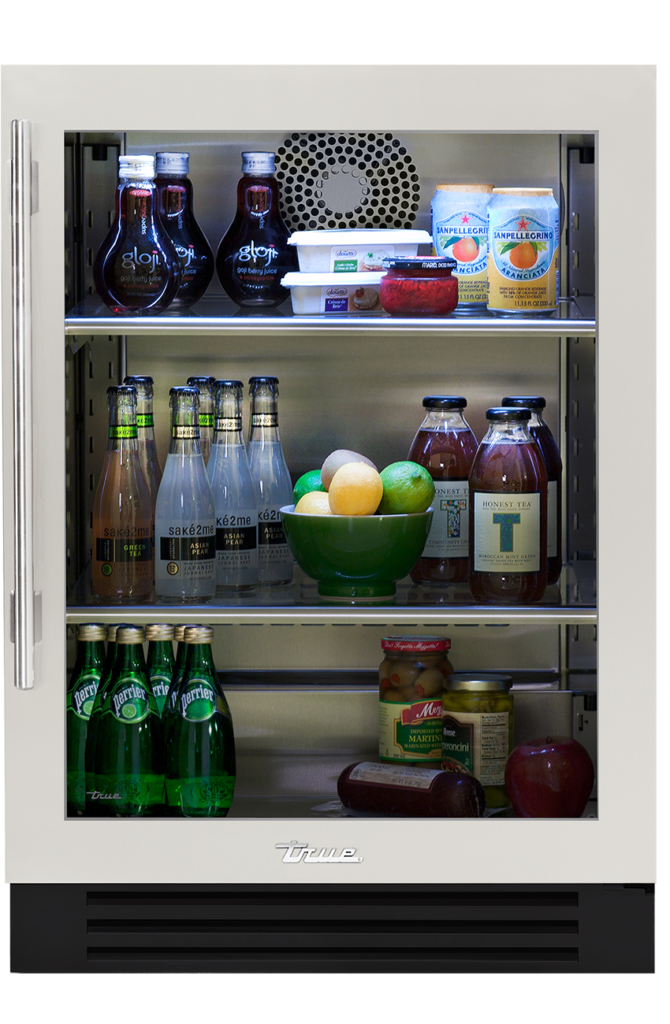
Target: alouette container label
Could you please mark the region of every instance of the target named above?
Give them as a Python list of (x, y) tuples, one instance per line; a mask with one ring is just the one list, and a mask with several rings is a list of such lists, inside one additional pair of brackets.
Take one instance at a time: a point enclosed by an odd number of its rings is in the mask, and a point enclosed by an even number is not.
[(473, 496), (474, 512), (474, 550), (473, 569), (477, 572), (512, 573), (538, 572), (541, 566), (540, 551), (540, 519), (541, 497), (539, 491), (514, 495), (475, 491)]

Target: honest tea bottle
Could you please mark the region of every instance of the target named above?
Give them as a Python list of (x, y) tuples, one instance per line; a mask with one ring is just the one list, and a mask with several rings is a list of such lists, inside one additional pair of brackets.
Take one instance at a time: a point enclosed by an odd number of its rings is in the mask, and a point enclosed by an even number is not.
[(97, 723), (95, 742), (95, 790), (87, 795), (87, 814), (110, 816), (145, 816), (154, 814), (164, 805), (164, 766), (163, 733), (157, 706), (149, 681), (143, 651), (145, 632), (142, 627), (123, 625), (117, 629), (117, 652), (113, 675), (102, 702)]
[(158, 193), (154, 179), (155, 173), (154, 157), (146, 155), (132, 156), (119, 156), (119, 182), (116, 193), (115, 219), (96, 256), (93, 270), (95, 285), (100, 296), (113, 313), (124, 315), (158, 314), (166, 310), (177, 294), (180, 282), (180, 266), (178, 254), (160, 218)]
[(293, 561), (281, 522), (280, 507), (293, 503), (292, 483), (283, 453), (278, 426), (278, 378), (270, 376), (251, 377), (249, 383), (251, 402), (251, 422), (248, 452), (251, 476), (255, 486), (258, 515), (258, 552), (259, 582), (263, 585), (277, 585), (291, 582), (293, 575)]
[(136, 414), (138, 449), (140, 464), (150, 491), (153, 511), (162, 475), (162, 470), (158, 456), (155, 439), (153, 408), (153, 378), (149, 376), (128, 376), (124, 378), (124, 384), (134, 387), (137, 393), (137, 409)]
[(159, 207), (164, 226), (178, 254), (181, 274), (179, 289), (171, 304), (172, 309), (185, 309), (192, 306), (205, 292), (214, 274), (214, 260), (211, 248), (195, 217), (193, 210), (193, 186), (188, 176), (190, 157), (189, 153), (167, 152), (157, 152), (156, 157), (156, 184), (159, 195)]
[(527, 408), (491, 408), (486, 413), (489, 428), (477, 451), (469, 478), (470, 518), (470, 587), (475, 601), (486, 603), (528, 603), (541, 600), (546, 588), (547, 574), (547, 472), (538, 447), (528, 430), (531, 413)]
[(502, 407), (524, 407), (530, 409), (529, 433), (536, 441), (544, 458), (548, 479), (547, 522), (547, 555), (548, 565), (547, 580), (548, 584), (556, 583), (561, 575), (562, 563), (562, 462), (558, 445), (542, 415), (546, 402), (542, 396), (506, 396), (502, 402)]
[(109, 417), (109, 438), (93, 504), (92, 586), (94, 595), (108, 603), (137, 603), (147, 601), (152, 595), (152, 556), (153, 508), (150, 491), (140, 464), (138, 448), (138, 430), (136, 422), (136, 389), (127, 385), (108, 387)]
[(214, 443), (208, 466), (208, 474), (214, 494), (216, 517), (217, 590), (250, 590), (256, 585), (258, 578), (258, 518), (255, 487), (252, 479), (242, 431), (242, 411), (243, 383), (238, 380), (216, 380), (216, 409)]
[(278, 186), (275, 176), (275, 154), (269, 152), (243, 153), (242, 175), (237, 188), (237, 209), (235, 217), (219, 246), (216, 259), (216, 269), (223, 288), (232, 300), (242, 307), (272, 308), (278, 305), (288, 298), (290, 292), (280, 283), (286, 273), (298, 270), (296, 248), (288, 244), (289, 232), (280, 215), (278, 200)]
[(187, 381), (187, 385), (198, 388), (199, 394), (199, 411), (200, 445), (205, 465), (208, 465), (214, 433), (214, 393), (213, 378), (204, 376), (190, 376)]
[(188, 627), (185, 633), (187, 656), (183, 679), (178, 692), (174, 710), (165, 720), (166, 788), (168, 813), (175, 816), (198, 817), (225, 817), (232, 803), (236, 771), (233, 727), (231, 715), (214, 666), (211, 648), (213, 629), (204, 627)]
[(80, 624), (77, 634), (78, 640), (76, 660), (67, 691), (66, 729), (67, 757), (67, 816), (79, 816), (84, 814), (86, 782), (85, 769), (85, 753), (88, 726), (104, 665), (105, 655), (104, 642), (107, 630), (104, 624)]
[(147, 661), (147, 670), (151, 687), (157, 704), (159, 715), (162, 715), (175, 667), (173, 644), (175, 630), (171, 624), (151, 624), (146, 626), (145, 633), (148, 642)]
[(214, 501), (200, 447), (198, 411), (199, 396), (197, 387), (179, 386), (169, 390), (172, 421), (170, 446), (156, 503), (155, 526), (155, 567), (156, 595), (159, 600), (171, 602), (202, 602), (214, 596), (216, 584), (215, 519)]
[(459, 396), (427, 396), (423, 401), (425, 417), (411, 445), (407, 458), (425, 467), (435, 482), (432, 523), (422, 555), (409, 574), (415, 583), (438, 585), (467, 582), (469, 549), (469, 500), (468, 477), (477, 449), (477, 441), (463, 414), (467, 404), (466, 399)]

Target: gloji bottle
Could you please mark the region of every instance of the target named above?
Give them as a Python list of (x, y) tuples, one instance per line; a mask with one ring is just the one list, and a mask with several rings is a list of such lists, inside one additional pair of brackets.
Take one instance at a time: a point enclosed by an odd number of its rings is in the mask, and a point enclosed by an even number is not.
[(477, 441), (463, 414), (468, 402), (465, 398), (454, 396), (427, 396), (423, 401), (425, 417), (410, 447), (407, 459), (425, 467), (435, 482), (432, 523), (422, 555), (409, 574), (414, 582), (438, 585), (467, 582), (469, 549), (469, 500), (468, 477), (477, 449)]
[(248, 451), (251, 476), (255, 486), (258, 515), (258, 552), (259, 582), (263, 585), (277, 585), (293, 582), (293, 561), (281, 521), (280, 508), (293, 502), (293, 492), (290, 474), (283, 454), (278, 425), (278, 378), (270, 376), (258, 376), (249, 379), (251, 403), (251, 424)]
[(545, 593), (547, 578), (547, 471), (538, 446), (527, 429), (532, 414), (528, 408), (492, 408), (486, 412), (489, 428), (477, 451), (469, 477), (470, 523), (470, 588), (475, 601), (485, 603), (529, 603), (539, 601)]
[(547, 524), (547, 553), (548, 565), (547, 580), (548, 584), (555, 584), (561, 575), (562, 563), (562, 462), (558, 445), (542, 415), (546, 402), (542, 396), (508, 396), (503, 398), (502, 405), (506, 407), (525, 407), (530, 409), (529, 433), (536, 441), (544, 458), (548, 479)]
[(216, 585), (215, 514), (214, 500), (201, 451), (198, 413), (199, 393), (196, 387), (178, 386), (170, 390), (172, 425), (170, 446), (156, 503), (155, 524), (155, 580), (157, 598), (162, 601), (185, 602), (205, 601), (214, 596)]
[(165, 719), (166, 788), (168, 815), (191, 817), (225, 817), (232, 803), (236, 775), (235, 748), (232, 718), (214, 666), (211, 648), (213, 633), (212, 627), (193, 627), (184, 631), (187, 654), (185, 669), (173, 712)]
[(113, 674), (102, 701), (97, 721), (94, 758), (94, 790), (87, 793), (86, 814), (108, 816), (144, 816), (156, 814), (164, 805), (164, 765), (163, 732), (156, 702), (148, 678), (142, 645), (145, 638), (143, 627), (123, 625), (117, 629), (117, 652)]
[(67, 816), (83, 815), (85, 810), (85, 756), (87, 731), (105, 660), (104, 640), (107, 632), (104, 624), (80, 624), (77, 633), (78, 643), (76, 660), (67, 692)]
[(296, 248), (288, 245), (289, 232), (280, 215), (278, 201), (278, 185), (274, 176), (275, 166), (275, 153), (243, 153), (242, 175), (237, 188), (237, 212), (231, 225), (219, 245), (216, 260), (216, 269), (223, 288), (233, 301), (243, 307), (275, 307), (287, 299), (290, 293), (280, 282), (286, 273), (298, 270)]
[(173, 309), (187, 309), (201, 298), (211, 281), (214, 271), (214, 260), (211, 248), (195, 217), (193, 209), (193, 186), (188, 176), (190, 155), (186, 153), (160, 152), (156, 154), (156, 184), (159, 194), (160, 213), (166, 230), (176, 249), (180, 262), (181, 277), (178, 292), (171, 305)]
[(256, 585), (258, 578), (258, 517), (254, 484), (252, 479), (242, 433), (242, 409), (243, 383), (238, 380), (218, 380), (216, 384), (216, 409), (214, 443), (208, 466), (208, 474), (214, 495), (216, 512), (217, 590), (250, 590)]
[(93, 534), (92, 583), (94, 595), (108, 603), (134, 603), (147, 601), (152, 596), (152, 561), (153, 505), (149, 488), (140, 464), (138, 448), (138, 430), (136, 420), (137, 395), (134, 386), (118, 385), (107, 389), (109, 408), (109, 438), (93, 504)]
[(116, 193), (115, 220), (97, 253), (94, 265), (94, 282), (99, 295), (113, 313), (124, 315), (159, 314), (165, 311), (176, 296), (180, 285), (180, 259), (160, 217), (158, 192), (155, 182), (154, 156), (119, 156), (119, 182)]

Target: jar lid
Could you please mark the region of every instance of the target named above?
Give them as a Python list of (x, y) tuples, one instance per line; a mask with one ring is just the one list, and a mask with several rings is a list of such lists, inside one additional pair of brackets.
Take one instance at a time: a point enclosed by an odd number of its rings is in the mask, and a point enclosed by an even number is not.
[(423, 400), (423, 407), (427, 409), (437, 408), (438, 409), (462, 409), (467, 407), (467, 401), (464, 397), (458, 396), (426, 396)]
[(551, 196), (553, 199), (553, 189), (541, 187), (504, 187), (493, 189), (493, 195), (524, 196)]
[(502, 399), (502, 405), (505, 407), (524, 407), (530, 409), (544, 409), (546, 406), (546, 401), (544, 397), (538, 396), (507, 396)]
[(145, 627), (146, 641), (173, 641), (175, 631), (173, 625), (164, 623), (162, 624), (150, 624)]
[(107, 634), (107, 628), (105, 624), (93, 623), (85, 623), (78, 626), (77, 634), (78, 640), (85, 642), (90, 641), (105, 641)]
[(444, 690), (449, 691), (477, 693), (495, 692), (508, 693), (512, 685), (512, 678), (508, 675), (483, 673), (479, 674), (455, 673), (445, 677)]
[(385, 270), (393, 269), (432, 270), (437, 270), (452, 271), (457, 265), (457, 261), (450, 257), (434, 257), (416, 256), (414, 257), (385, 257), (382, 261), (382, 268)]
[(531, 417), (531, 410), (526, 407), (515, 407), (511, 408), (491, 408), (486, 411), (486, 419), (490, 421), (497, 422), (530, 421)]
[(490, 184), (459, 184), (444, 183), (436, 185), (436, 189), (440, 191), (451, 191), (461, 193), (491, 193), (494, 189), (494, 185)]
[(383, 638), (381, 642), (382, 649), (386, 651), (425, 653), (451, 650), (451, 639), (435, 636), (392, 636)]

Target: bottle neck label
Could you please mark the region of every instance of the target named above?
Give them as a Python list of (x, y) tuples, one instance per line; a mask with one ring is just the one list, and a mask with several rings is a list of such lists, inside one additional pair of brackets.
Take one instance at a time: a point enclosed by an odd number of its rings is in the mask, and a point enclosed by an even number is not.
[(210, 428), (214, 426), (214, 413), (200, 413), (199, 418), (199, 423), (200, 427)]
[(137, 428), (153, 428), (154, 424), (153, 414), (151, 413), (143, 414), (145, 413), (138, 413), (136, 417)]
[(239, 432), (242, 428), (242, 416), (234, 417), (224, 418), (218, 417), (215, 421), (215, 432)]
[(172, 436), (174, 439), (185, 440), (198, 440), (200, 437), (200, 430), (199, 426), (172, 425)]
[(137, 439), (137, 424), (132, 425), (111, 425), (109, 429), (109, 438), (114, 440), (119, 439)]
[(252, 413), (252, 427), (278, 427), (278, 414), (276, 413)]

